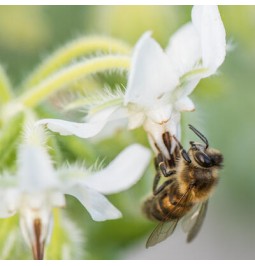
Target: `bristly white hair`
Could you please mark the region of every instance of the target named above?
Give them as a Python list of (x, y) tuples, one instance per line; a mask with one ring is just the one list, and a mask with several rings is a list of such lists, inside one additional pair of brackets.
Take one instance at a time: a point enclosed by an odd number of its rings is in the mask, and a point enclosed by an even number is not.
[(78, 162), (73, 163), (75, 164), (70, 164), (67, 162), (66, 164), (57, 169), (58, 175), (63, 181), (66, 180), (70, 179), (75, 177), (75, 179), (82, 179), (86, 176), (90, 175), (90, 171), (85, 167), (84, 163)]
[(47, 146), (48, 133), (47, 132), (44, 126), (35, 126), (34, 122), (32, 121), (30, 121), (26, 123), (23, 130), (23, 143), (26, 144), (42, 147), (42, 146), (46, 148)]
[(98, 109), (99, 109), (103, 106), (107, 105), (111, 106), (114, 105), (115, 102), (119, 104), (124, 98), (125, 93), (123, 88), (120, 87), (122, 86), (116, 86), (115, 90), (112, 90), (110, 87), (106, 86), (105, 87), (103, 91), (96, 91), (98, 92), (92, 94), (87, 97), (87, 103), (86, 103), (84, 108), (87, 112), (88, 114), (96, 112), (94, 111)]
[(84, 113), (90, 114), (96, 112), (94, 111), (100, 109), (106, 105), (112, 106), (113, 105), (118, 104), (123, 101), (124, 95), (124, 89), (120, 87), (122, 86), (118, 86), (113, 90), (108, 86), (104, 86), (104, 90), (96, 90), (92, 93), (88, 94), (84, 93), (84, 96), (80, 93), (76, 100), (75, 100), (67, 105), (66, 104), (65, 110), (76, 109), (80, 108)]
[(94, 163), (94, 164), (89, 167), (88, 169), (90, 172), (91, 173), (95, 172), (100, 171), (105, 167), (105, 158), (102, 159), (98, 158), (97, 158)]
[(98, 158), (92, 166), (86, 167), (84, 162), (80, 162), (76, 161), (75, 163), (71, 164), (68, 163), (68, 162), (57, 170), (59, 174), (60, 177), (65, 180), (66, 179), (67, 179), (70, 177), (74, 177), (74, 176), (78, 179), (82, 179), (85, 177), (90, 175), (94, 172), (95, 172), (99, 171), (103, 169), (105, 165), (105, 159), (101, 160)]
[(227, 42), (226, 47), (227, 53), (232, 52), (237, 48), (237, 44), (233, 38), (230, 38)]

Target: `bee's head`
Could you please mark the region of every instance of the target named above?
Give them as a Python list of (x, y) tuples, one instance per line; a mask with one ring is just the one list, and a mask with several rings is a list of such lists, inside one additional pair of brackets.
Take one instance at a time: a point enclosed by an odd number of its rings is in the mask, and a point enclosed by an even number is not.
[(192, 159), (193, 157), (193, 162), (195, 161), (199, 166), (207, 168), (215, 166), (221, 167), (222, 166), (223, 158), (222, 154), (217, 150), (206, 146), (202, 144), (193, 142), (192, 141), (190, 142), (191, 146), (189, 151), (189, 155)]
[(204, 144), (198, 143), (192, 141), (190, 142), (191, 146), (189, 152), (189, 156), (194, 158), (193, 159), (199, 166), (207, 168), (215, 166), (221, 167), (222, 166), (223, 158), (222, 154), (217, 150), (209, 147), (209, 144), (207, 138), (203, 135), (196, 129), (193, 126), (189, 125), (189, 128), (202, 140)]

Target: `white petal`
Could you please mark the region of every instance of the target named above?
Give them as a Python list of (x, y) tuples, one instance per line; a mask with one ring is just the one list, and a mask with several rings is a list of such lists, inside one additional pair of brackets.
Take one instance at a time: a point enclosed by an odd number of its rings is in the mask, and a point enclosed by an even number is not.
[(226, 54), (226, 49), (225, 30), (219, 14), (217, 6), (195, 6), (192, 10), (192, 23), (185, 24), (181, 29), (176, 32), (170, 40), (167, 50), (168, 55), (171, 62), (178, 72), (181, 77), (182, 75), (182, 83), (176, 94), (178, 99), (190, 95), (201, 79), (212, 75), (223, 62)]
[(175, 106), (176, 110), (181, 111), (179, 112), (186, 111), (193, 111), (195, 110), (195, 106), (191, 99), (188, 97), (184, 97), (182, 98), (175, 103)]
[(69, 188), (65, 190), (65, 193), (73, 196), (77, 198), (81, 203), (88, 211), (93, 219), (93, 220), (98, 221), (103, 221), (111, 219), (117, 219), (121, 217), (122, 216), (119, 210), (112, 205), (107, 199), (107, 198), (98, 192), (93, 189), (86, 186), (80, 183), (75, 184), (77, 185), (73, 185), (69, 187)]
[(126, 118), (128, 115), (128, 110), (121, 105), (123, 104), (121, 104), (117, 105), (111, 106), (94, 113), (90, 114), (90, 113), (85, 117), (84, 122), (95, 123), (100, 122), (104, 122), (106, 118), (108, 122), (109, 121), (113, 121)]
[(192, 23), (188, 23), (180, 28), (171, 38), (168, 45), (167, 50), (166, 50), (169, 57), (171, 63), (178, 73), (180, 77), (193, 69), (197, 66), (200, 59), (201, 59), (202, 55), (200, 40), (198, 32), (195, 28)]
[(138, 144), (133, 144), (120, 153), (106, 168), (94, 174), (89, 177), (84, 181), (86, 185), (104, 194), (110, 194), (119, 192), (125, 190), (129, 188), (133, 185), (141, 178), (143, 173), (148, 165), (150, 160), (150, 153), (148, 149)]
[(66, 204), (65, 199), (65, 195), (64, 197), (63, 193), (56, 191), (57, 192), (53, 192), (49, 194), (48, 199), (50, 203), (53, 207), (64, 207)]
[(171, 104), (163, 104), (159, 107), (154, 109), (152, 106), (151, 110), (146, 113), (148, 118), (155, 122), (156, 123), (160, 124), (164, 123), (170, 119), (172, 111), (172, 107), (173, 108)]
[(192, 20), (193, 24), (199, 32), (201, 40), (203, 66), (210, 69), (210, 75), (214, 73), (217, 69), (223, 62), (226, 54), (226, 35), (223, 23), (222, 22), (219, 11), (217, 6), (211, 6), (194, 6), (192, 10)]
[(193, 74), (186, 78), (182, 84), (181, 85), (181, 86), (176, 89), (173, 95), (175, 96), (174, 99), (175, 99), (174, 104), (175, 104), (181, 99), (185, 98), (191, 94), (198, 84), (202, 77), (205, 73), (209, 73), (207, 70), (206, 72)]
[(138, 109), (136, 113), (136, 111), (132, 111), (129, 113), (128, 128), (130, 130), (140, 127), (143, 123), (145, 119), (145, 115), (144, 112), (138, 111)]
[(54, 188), (58, 186), (58, 182), (55, 175), (55, 171), (48, 153), (43, 147), (39, 147), (27, 144), (24, 144), (20, 146), (18, 153), (18, 168), (19, 184), (21, 189), (34, 193), (37, 191), (42, 191), (43, 189)]
[(207, 70), (200, 73), (195, 72), (191, 75), (191, 71), (198, 68), (202, 69), (201, 62), (202, 54), (201, 39), (198, 31), (192, 23), (188, 23), (179, 29), (171, 38), (167, 49), (167, 53), (170, 61), (182, 79), (185, 74), (189, 73), (182, 82), (182, 86), (176, 89), (175, 93), (177, 99), (190, 95), (197, 85), (202, 77), (208, 75), (208, 71)]
[[(105, 138), (112, 136), (118, 131), (124, 129), (126, 129), (128, 124), (128, 112), (127, 108), (120, 107), (110, 115), (107, 122), (101, 131), (94, 137), (93, 137), (92, 141), (99, 141)], [(91, 123), (89, 124), (105, 119), (104, 115), (100, 112), (92, 115), (87, 115), (89, 116), (85, 117), (86, 121), (84, 122)], [(102, 114), (103, 116), (101, 119)]]
[[(162, 137), (163, 133), (168, 132), (172, 135), (174, 135), (178, 140), (180, 137), (180, 112), (172, 112), (170, 117), (168, 121), (166, 121), (163, 123), (156, 123), (152, 120), (151, 119), (147, 119), (146, 123), (144, 124), (144, 128), (148, 134), (149, 139), (151, 146), (154, 150), (157, 155), (158, 152), (158, 148), (159, 148), (166, 158), (170, 159), (169, 155), (169, 151), (167, 149), (165, 145)], [(171, 148), (171, 153), (175, 147), (175, 143), (174, 142)]]
[(115, 107), (110, 107), (101, 111), (87, 123), (79, 123), (73, 122), (57, 119), (44, 119), (37, 121), (36, 125), (40, 125), (45, 124), (51, 130), (59, 133), (62, 135), (75, 135), (81, 138), (87, 138), (92, 137), (96, 135), (102, 130), (109, 120), (111, 115), (120, 107), (118, 106), (113, 106)]
[(99, 132), (94, 138), (93, 136), (93, 141), (99, 142), (98, 141), (108, 138), (114, 136), (114, 134), (127, 128), (128, 122), (128, 120), (126, 119), (119, 119), (117, 120), (111, 121), (105, 125), (104, 129)]
[(19, 199), (19, 193), (17, 189), (13, 188), (1, 188), (0, 191), (0, 195), (1, 199), (0, 204), (0, 218), (5, 218), (9, 217), (13, 215), (17, 212)]
[(134, 49), (131, 66), (125, 98), (125, 104), (131, 103), (135, 103), (142, 106), (149, 107), (158, 102), (165, 92), (171, 91), (178, 83), (178, 78), (173, 70), (168, 58), (158, 43), (150, 37), (151, 33), (147, 31), (139, 40)]

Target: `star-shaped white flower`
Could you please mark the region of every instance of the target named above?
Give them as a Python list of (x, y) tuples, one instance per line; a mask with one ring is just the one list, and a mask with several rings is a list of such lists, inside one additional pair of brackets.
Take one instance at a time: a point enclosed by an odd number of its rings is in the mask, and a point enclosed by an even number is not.
[(20, 216), (20, 223), (23, 235), (31, 247), (33, 251), (34, 258), (43, 259), (44, 247), (51, 234), (52, 224), (52, 207), (65, 207), (65, 194), (71, 195), (78, 199), (87, 210), (94, 221), (102, 221), (110, 219), (116, 219), (121, 217), (120, 211), (110, 203), (104, 195), (116, 193), (127, 189), (136, 183), (142, 175), (150, 160), (150, 154), (149, 150), (137, 144), (131, 145), (122, 152), (105, 168), (96, 172), (92, 172), (82, 167), (74, 166), (64, 167), (59, 170), (55, 170), (44, 143), (44, 135), (39, 126), (28, 133), (25, 143), (19, 147), (18, 156), (18, 165), (16, 174), (5, 173), (1, 176), (0, 183), (0, 218), (6, 218), (13, 215), (18, 212)]
[(106, 125), (110, 124), (114, 121), (126, 119), (127, 123), (126, 126), (131, 129), (143, 126), (145, 130), (148, 134), (151, 145), (156, 152), (161, 151), (169, 158), (169, 152), (166, 147), (162, 138), (162, 136), (166, 131), (180, 139), (180, 116), (182, 111), (193, 111), (195, 107), (189, 96), (195, 88), (201, 79), (209, 76), (215, 73), (224, 60), (226, 53), (226, 47), (225, 30), (217, 6), (194, 6), (192, 10), (192, 21), (179, 29), (171, 38), (165, 52), (155, 40), (151, 38), (151, 33), (147, 32), (140, 38), (134, 49), (126, 91), (122, 95), (119, 92), (111, 98), (108, 93), (105, 97), (107, 100), (100, 101), (90, 108), (89, 114), (85, 123), (77, 123), (55, 119), (44, 119), (38, 122), (38, 124), (46, 124), (50, 130), (57, 132), (63, 135), (76, 135), (83, 138), (88, 138), (96, 135), (104, 129)]

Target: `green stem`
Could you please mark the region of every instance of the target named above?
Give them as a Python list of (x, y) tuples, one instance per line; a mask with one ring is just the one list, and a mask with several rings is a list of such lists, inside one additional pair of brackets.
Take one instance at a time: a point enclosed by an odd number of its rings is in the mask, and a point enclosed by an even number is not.
[(48, 96), (57, 91), (62, 87), (66, 86), (78, 79), (83, 78), (89, 75), (104, 71), (119, 69), (129, 69), (130, 63), (130, 58), (127, 56), (110, 55), (94, 58), (68, 66), (56, 72), (52, 75), (47, 78), (39, 84), (29, 89), (18, 101), (26, 107), (34, 107)]
[(0, 103), (5, 103), (9, 101), (12, 97), (11, 84), (9, 80), (5, 71), (1, 65), (0, 68)]
[(130, 54), (131, 49), (128, 45), (121, 41), (112, 38), (106, 37), (93, 36), (95, 37), (86, 37), (80, 38), (69, 43), (63, 47), (62, 47), (56, 51), (41, 64), (27, 79), (22, 86), (27, 88), (33, 86), (37, 84), (50, 74), (74, 59), (81, 56), (85, 56), (92, 53), (97, 52), (104, 52), (122, 54)]

